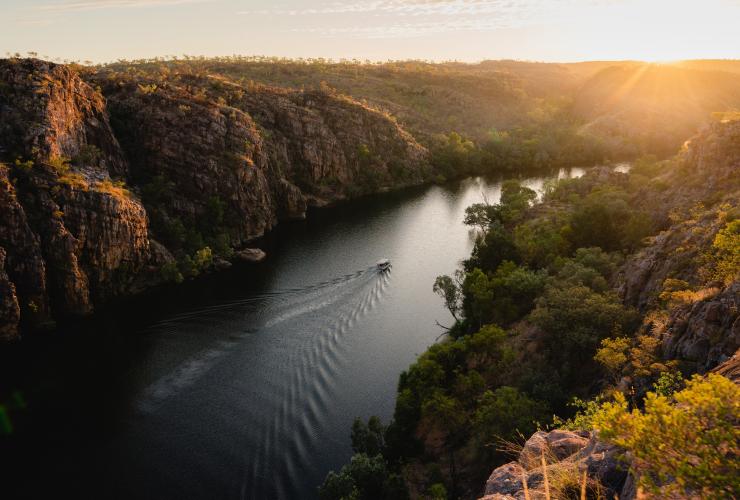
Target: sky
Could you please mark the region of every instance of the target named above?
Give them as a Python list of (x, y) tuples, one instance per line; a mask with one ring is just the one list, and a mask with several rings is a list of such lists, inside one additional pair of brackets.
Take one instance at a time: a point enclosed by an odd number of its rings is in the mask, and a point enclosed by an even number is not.
[(374, 60), (405, 59), (477, 61), (488, 59), (515, 59), (537, 61), (615, 60), (632, 59), (655, 61), (702, 58), (740, 58), (740, 0), (344, 0), (51, 0), (0, 0), (0, 58), (6, 53), (36, 53), (50, 59), (102, 62), (170, 55), (258, 55), (290, 57)]

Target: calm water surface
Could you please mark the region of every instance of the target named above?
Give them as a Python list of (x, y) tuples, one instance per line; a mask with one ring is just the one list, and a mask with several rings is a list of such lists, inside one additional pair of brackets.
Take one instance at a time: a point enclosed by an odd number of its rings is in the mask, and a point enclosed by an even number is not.
[[(175, 498), (232, 499), (312, 498), (327, 472), (342, 465), (351, 454), (349, 432), (354, 417), (378, 415), (387, 421), (392, 414), (398, 375), (442, 333), (435, 321), (448, 325), (452, 320), (431, 288), (436, 275), (452, 273), (472, 249), (473, 235), (462, 223), (465, 207), (483, 200), (498, 201), (501, 182), (476, 178), (452, 186), (430, 187), (400, 194), (390, 194), (312, 213), (306, 221), (284, 224), (263, 242), (271, 257), (260, 266), (239, 268), (167, 291), (153, 293), (64, 333), (13, 354), (12, 373), (3, 375), (23, 393), (29, 409), (19, 414), (9, 448), (13, 462), (10, 485), (24, 497), (46, 492), (75, 493), (78, 498)], [(383, 256), (393, 262), (391, 273), (379, 274), (373, 264)], [(542, 188), (544, 177), (525, 180), (529, 187)], [(582, 175), (582, 169), (559, 172), (561, 177)]]

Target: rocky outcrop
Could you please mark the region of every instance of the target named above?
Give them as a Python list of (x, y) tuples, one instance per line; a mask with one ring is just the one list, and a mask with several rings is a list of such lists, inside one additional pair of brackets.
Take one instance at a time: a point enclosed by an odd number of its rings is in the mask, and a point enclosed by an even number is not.
[(625, 495), (625, 486), (632, 488), (631, 483), (627, 481), (628, 467), (620, 459), (620, 449), (602, 442), (588, 432), (575, 432), (563, 430), (554, 430), (549, 432), (539, 431), (527, 440), (517, 460), (498, 467), (491, 474), (486, 484), (483, 499), (488, 500), (522, 500), (526, 499), (524, 483), (526, 482), (529, 498), (538, 500), (545, 498), (545, 485), (542, 461), (545, 460), (548, 479), (548, 486), (554, 498), (560, 498), (557, 493), (562, 489), (566, 489), (575, 485), (578, 491), (583, 472), (587, 474), (589, 489), (598, 487), (603, 497), (612, 498), (615, 494), (620, 493), (619, 498), (627, 500), (634, 497)]
[(56, 158), (74, 159), (79, 163), (94, 164), (113, 176), (120, 177), (126, 175), (126, 165), (119, 147), (110, 127), (104, 97), (80, 78), (74, 70), (68, 67), (33, 59), (0, 59), (0, 156), (12, 160), (16, 159), (40, 161)]
[(673, 309), (666, 327), (663, 342), (663, 355), (665, 359), (676, 359), (693, 364), (693, 371), (703, 373), (729, 359), (740, 347), (740, 282), (735, 282), (723, 290), (703, 300)]
[[(201, 99), (179, 89), (158, 88), (153, 91), (142, 91), (137, 83), (132, 82), (124, 86), (105, 86), (117, 132), (131, 165), (131, 183), (142, 187), (145, 202), (153, 218), (155, 233), (166, 233), (169, 227), (178, 224), (203, 232), (208, 224), (227, 226), (230, 239), (236, 245), (262, 235), (277, 223), (278, 204), (269, 180), (270, 174), (263, 150), (263, 141), (254, 121), (245, 113), (232, 107)], [(298, 201), (289, 206), (290, 186), (281, 186), (285, 206), (301, 214), (305, 209), (305, 202)], [(222, 222), (212, 221), (214, 207), (223, 207)], [(162, 235), (165, 243), (173, 245), (167, 235)]]
[(238, 259), (242, 261), (251, 263), (255, 263), (263, 261), (266, 257), (266, 253), (260, 249), (252, 248), (248, 248), (235, 252), (234, 256)]
[(0, 248), (4, 248), (0, 286), (4, 292), (0, 306), (1, 336), (14, 337), (21, 330), (34, 330), (66, 316), (91, 314), (98, 304), (162, 281), (197, 274), (192, 258), (199, 249), (211, 268), (228, 268), (224, 255), (257, 262), (265, 257), (260, 251), (231, 252), (272, 229), (281, 219), (304, 218), (308, 205), (322, 205), (351, 197), (423, 182), (427, 176), (427, 151), (389, 117), (348, 98), (326, 92), (303, 92), (249, 85), (207, 75), (150, 76), (84, 72), (82, 76), (73, 68), (32, 59), (0, 60), (0, 163)]
[[(13, 284), (16, 296), (15, 301), (19, 303), (23, 320), (29, 327), (33, 328), (48, 322), (51, 318), (49, 300), (47, 289), (47, 266), (42, 254), (40, 237), (30, 227), (26, 211), (19, 201), (15, 186), (11, 181), (9, 168), (0, 164), (0, 221), (0, 244), (5, 250), (5, 270), (11, 283)], [(15, 327), (8, 327), (7, 334), (17, 335), (17, 321)]]
[(712, 370), (712, 371), (729, 379), (735, 383), (740, 385), (740, 348), (733, 355), (733, 356)]
[(710, 247), (717, 232), (721, 227), (721, 223), (714, 217), (708, 214), (700, 220), (692, 220), (675, 224), (652, 238), (644, 248), (629, 257), (619, 272), (617, 280), (617, 291), (626, 303), (637, 307), (643, 311), (655, 305), (663, 288), (666, 279), (675, 279), (698, 285), (698, 269), (701, 264), (701, 255)]
[(261, 127), (270, 131), (267, 148), (271, 163), (279, 168), (280, 172), (307, 192), (329, 199), (401, 185), (423, 182), (426, 150), (387, 116), (350, 99), (325, 92), (302, 92), (263, 87), (259, 87), (245, 93), (237, 105), (251, 114)]
[(4, 249), (0, 246), (0, 340), (8, 340), (13, 338), (17, 335), (20, 318), (20, 308), (18, 302), (14, 284), (10, 281), (5, 270), (5, 264), (6, 254)]
[[(714, 239), (728, 221), (727, 214), (740, 207), (740, 121), (713, 123), (688, 142), (681, 153), (657, 180), (668, 188), (658, 194), (659, 200), (650, 201), (663, 212), (656, 215), (670, 221), (666, 229), (650, 239), (640, 251), (628, 257), (618, 274), (615, 287), (625, 302), (643, 311), (662, 310), (666, 316), (656, 330), (655, 324), (649, 325), (653, 333), (660, 336), (663, 359), (679, 360), (686, 371), (704, 373), (728, 359), (740, 346), (740, 320), (738, 314), (740, 303), (740, 282), (715, 281), (707, 267)], [(662, 297), (668, 280), (676, 280), (686, 289), (682, 300), (673, 302)], [(669, 211), (679, 216), (669, 217)]]
[(210, 221), (214, 204), (224, 205), (226, 215), (218, 228), (237, 247), (265, 233), (281, 219), (304, 217), (308, 204), (319, 205), (353, 196), (424, 182), (427, 151), (390, 118), (347, 98), (319, 92), (301, 92), (261, 86), (243, 86), (221, 78), (186, 75), (159, 82), (144, 80), (120, 81), (116, 75), (103, 73), (95, 77), (108, 99), (115, 129), (130, 162), (132, 184), (141, 186), (144, 202), (154, 220), (154, 234), (165, 233), (167, 227), (180, 222), (205, 236), (214, 227)]
[[(93, 312), (95, 304), (127, 291), (129, 279), (142, 269), (149, 257), (149, 242), (146, 213), (140, 202), (130, 193), (112, 181), (111, 177), (125, 175), (127, 170), (123, 155), (108, 122), (104, 99), (69, 68), (33, 60), (7, 60), (0, 62), (0, 136), (1, 160), (7, 161), (9, 166), (0, 164), (0, 244), (7, 254), (4, 267), (20, 310), (20, 327), (31, 330), (50, 324), (52, 320), (71, 315), (84, 315)], [(10, 326), (11, 334), (16, 335), (19, 328)]]

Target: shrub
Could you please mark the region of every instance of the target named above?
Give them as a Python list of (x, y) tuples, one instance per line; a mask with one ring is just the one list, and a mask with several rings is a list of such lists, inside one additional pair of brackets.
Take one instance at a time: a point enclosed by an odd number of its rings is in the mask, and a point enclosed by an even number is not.
[(172, 261), (164, 264), (160, 269), (160, 274), (165, 282), (180, 283), (184, 280), (183, 274), (179, 271), (177, 261)]
[(361, 418), (356, 418), (353, 423), (351, 435), (352, 448), (355, 453), (363, 453), (369, 456), (375, 456), (382, 453), (385, 446), (384, 437), (386, 430), (379, 417), (373, 416), (368, 419), (367, 425)]
[(97, 183), (95, 187), (97, 191), (104, 192), (118, 198), (131, 198), (132, 194), (126, 187), (125, 183), (122, 181), (113, 181), (106, 179)]
[(716, 374), (711, 374), (705, 378), (696, 375), (687, 384), (685, 389), (675, 393), (672, 398), (655, 393), (647, 393), (644, 410), (628, 410), (628, 405), (623, 395), (617, 394), (615, 402), (605, 404), (594, 418), (594, 425), (602, 439), (626, 449), (632, 458), (632, 469), (636, 472), (640, 486), (662, 498), (670, 497), (735, 498), (740, 495), (740, 388), (728, 379)]
[(728, 283), (737, 278), (740, 273), (740, 219), (736, 219), (726, 224), (724, 228), (719, 231), (714, 240), (712, 246), (715, 279)]

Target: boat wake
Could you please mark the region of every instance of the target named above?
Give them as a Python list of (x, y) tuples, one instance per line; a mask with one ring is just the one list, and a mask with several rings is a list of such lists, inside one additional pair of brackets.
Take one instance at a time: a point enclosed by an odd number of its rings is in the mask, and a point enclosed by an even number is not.
[[(145, 388), (136, 402), (141, 427), (155, 427), (144, 446), (152, 446), (151, 435), (157, 436), (157, 443), (182, 468), (191, 468), (216, 477), (220, 484), (229, 484), (237, 498), (294, 498), (302, 496), (300, 491), (291, 491), (321, 445), (317, 437), (333, 434), (324, 428), (332, 420), (325, 416), (333, 410), (336, 398), (335, 384), (342, 370), (346, 371), (345, 356), (349, 338), (362, 318), (374, 310), (383, 298), (391, 279), (391, 274), (374, 266), (321, 283), (251, 297), (182, 314), (152, 326), (150, 330), (158, 342), (165, 342), (167, 349), (156, 349), (173, 358), (169, 363), (155, 362), (150, 364), (171, 366), (169, 370)], [(188, 442), (201, 451), (172, 450), (187, 435)], [(203, 349), (203, 335), (214, 336), (207, 349)], [(196, 352), (186, 352), (190, 344), (200, 346)]]

